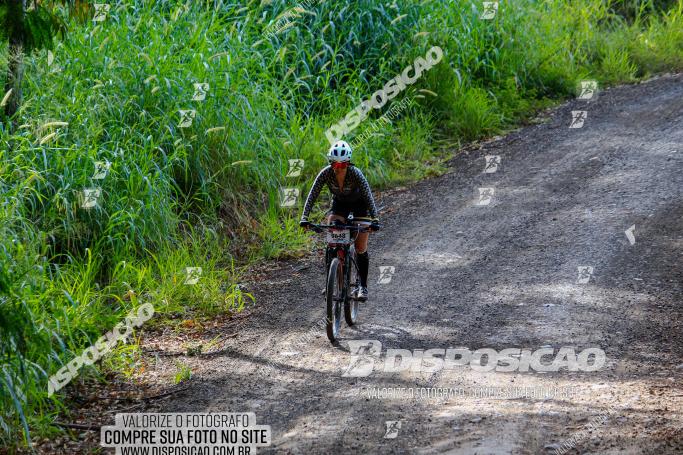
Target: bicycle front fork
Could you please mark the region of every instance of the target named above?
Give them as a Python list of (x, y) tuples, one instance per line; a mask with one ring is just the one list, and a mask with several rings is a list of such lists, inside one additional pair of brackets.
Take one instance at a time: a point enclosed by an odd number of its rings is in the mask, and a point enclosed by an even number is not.
[(329, 272), (329, 268), (332, 260), (335, 256), (335, 249), (330, 247), (326, 247), (325, 260), (325, 268), (324, 270), (326, 278), (328, 274)]
[[(332, 260), (339, 255), (337, 247), (326, 247), (325, 262), (325, 269), (326, 277), (329, 270), (329, 268)], [(346, 259), (347, 254), (342, 254), (343, 259), (342, 260), (344, 264), (347, 262), (347, 257)]]

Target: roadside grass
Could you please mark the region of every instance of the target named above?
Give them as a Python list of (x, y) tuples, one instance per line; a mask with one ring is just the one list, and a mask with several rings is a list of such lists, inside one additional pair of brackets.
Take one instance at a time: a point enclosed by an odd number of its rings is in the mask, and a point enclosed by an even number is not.
[[(548, 0), (503, 1), (494, 20), (482, 20), (480, 3), (400, 0), (389, 4), (374, 0), (316, 3), (313, 11), (304, 11), (288, 0), (238, 3), (127, 0), (115, 2), (105, 23), (73, 24), (68, 41), (57, 45), (51, 67), (44, 52), (26, 57), (25, 99), (14, 134), (0, 129), (0, 289), (0, 442), (7, 446), (30, 445), (30, 429), (43, 436), (55, 431), (49, 424), (58, 413), (68, 412), (67, 394), (59, 393), (47, 398), (47, 378), (141, 304), (151, 302), (157, 314), (147, 325), (165, 324), (176, 315), (207, 317), (240, 310), (254, 300), (239, 288), (240, 266), (249, 261), (300, 256), (310, 247), (310, 239), (297, 228), (299, 211), (312, 179), (324, 164), (325, 130), (436, 44), (444, 50), (444, 59), (382, 109), (375, 112), (344, 140), (352, 141), (395, 102), (408, 97), (414, 101), (397, 120), (375, 133), (355, 151), (354, 158), (375, 188), (384, 188), (439, 174), (458, 144), (502, 132), (527, 120), (537, 109), (575, 95), (581, 79), (596, 79), (601, 86), (629, 81), (683, 68), (683, 2), (638, 2), (635, 9), (623, 2)], [(136, 341), (120, 346), (97, 367), (83, 367), (78, 379), (99, 377), (101, 370), (130, 373), (135, 366)], [(295, 209), (280, 208), (281, 188), (299, 188), (301, 196)], [(294, 24), (270, 36), (266, 31), (293, 7)], [(290, 158), (306, 161), (300, 177), (286, 177)], [(95, 206), (83, 209), (84, 188), (102, 191)], [(195, 82), (210, 84), (205, 101), (193, 100)], [(197, 284), (186, 284), (186, 267), (202, 267)], [(191, 125), (182, 129), (179, 110), (197, 110)], [(105, 178), (94, 178), (96, 162), (111, 163)], [(192, 373), (180, 366), (177, 381), (187, 380)], [(2, 57), (0, 71), (4, 75), (7, 59)]]

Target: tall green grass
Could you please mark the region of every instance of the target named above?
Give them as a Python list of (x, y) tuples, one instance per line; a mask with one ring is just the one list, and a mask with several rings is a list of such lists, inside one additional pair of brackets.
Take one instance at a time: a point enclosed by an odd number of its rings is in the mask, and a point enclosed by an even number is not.
[[(459, 143), (498, 133), (524, 121), (535, 109), (574, 95), (580, 79), (596, 79), (602, 84), (624, 82), (683, 67), (683, 14), (681, 0), (670, 3), (549, 0), (502, 1), (495, 20), (480, 20), (481, 3), (465, 1), (319, 2), (308, 12), (289, 1), (199, 2), (117, 1), (105, 23), (72, 24), (68, 41), (56, 46), (54, 64), (49, 68), (44, 53), (27, 56), (25, 98), (14, 135), (0, 130), (0, 356), (0, 439), (4, 444), (29, 443), (29, 428), (46, 435), (54, 416), (69, 409), (64, 393), (47, 398), (47, 378), (144, 301), (152, 303), (159, 315), (147, 324), (162, 324), (166, 315), (206, 315), (239, 310), (252, 300), (239, 289), (239, 265), (247, 260), (300, 255), (309, 243), (297, 227), (298, 209), (280, 209), (279, 192), (282, 187), (298, 187), (304, 196), (310, 181), (324, 163), (325, 130), (435, 44), (444, 49), (444, 59), (394, 100), (410, 97), (415, 101), (392, 125), (376, 133), (355, 152), (355, 159), (377, 189), (439, 173)], [(102, 194), (95, 209), (81, 209), (81, 191), (100, 186)], [(273, 36), (266, 36), (270, 26), (294, 7), (295, 23)], [(304, 173), (298, 178), (285, 177), (289, 158), (305, 159)], [(183, 285), (185, 266), (204, 269), (198, 285)], [(179, 109), (197, 109), (192, 127), (179, 128)], [(93, 180), (95, 161), (109, 161), (112, 167), (104, 180)], [(210, 83), (206, 101), (192, 101), (195, 82)], [(134, 368), (116, 360), (127, 356), (114, 353), (103, 365), (110, 370)], [(391, 102), (347, 136), (350, 141), (390, 107)], [(98, 368), (82, 369), (78, 381), (98, 372)], [(6, 70), (6, 58), (1, 58), (0, 71)]]

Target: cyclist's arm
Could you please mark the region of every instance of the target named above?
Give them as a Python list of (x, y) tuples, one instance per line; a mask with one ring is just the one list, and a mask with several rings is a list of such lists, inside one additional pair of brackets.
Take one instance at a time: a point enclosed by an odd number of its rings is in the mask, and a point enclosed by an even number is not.
[(301, 221), (307, 221), (314, 204), (323, 188), (325, 184), (325, 174), (329, 171), (330, 167), (328, 166), (321, 170), (317, 176), (310, 190), (304, 206)]
[(359, 187), (362, 195), (367, 205), (370, 218), (375, 221), (379, 221), (378, 214), (371, 188), (367, 180), (361, 170), (357, 168), (355, 168), (357, 174)]

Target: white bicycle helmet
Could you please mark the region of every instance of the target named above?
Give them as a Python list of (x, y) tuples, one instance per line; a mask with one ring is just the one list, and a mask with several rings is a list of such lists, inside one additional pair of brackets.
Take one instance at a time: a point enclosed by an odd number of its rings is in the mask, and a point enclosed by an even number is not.
[(352, 150), (348, 143), (344, 141), (339, 141), (330, 147), (327, 156), (329, 163), (336, 162), (350, 162), (352, 154)]

